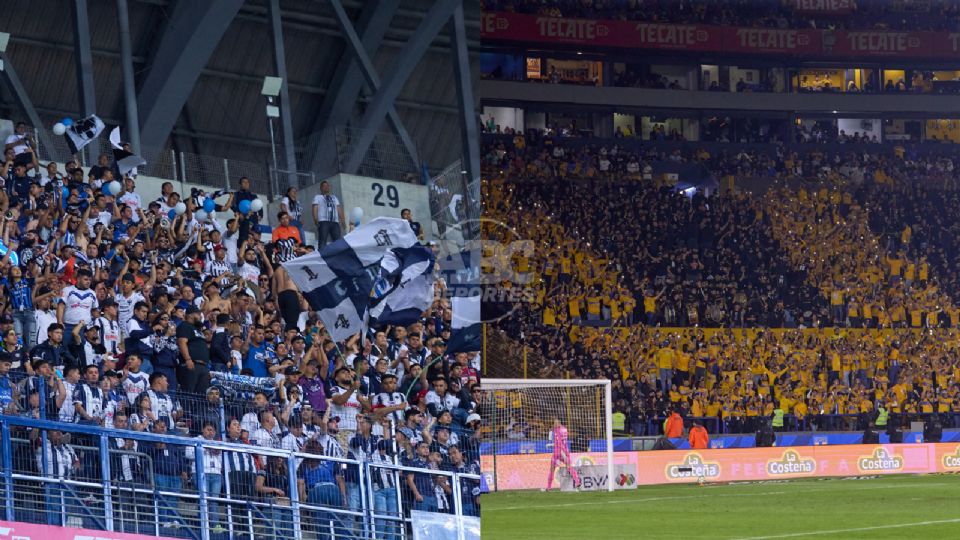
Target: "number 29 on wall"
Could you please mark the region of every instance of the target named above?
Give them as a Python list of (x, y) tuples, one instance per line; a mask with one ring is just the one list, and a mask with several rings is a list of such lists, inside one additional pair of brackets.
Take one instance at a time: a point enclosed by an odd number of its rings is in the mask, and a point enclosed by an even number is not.
[[(383, 184), (375, 182), (371, 184), (371, 188), (374, 193), (373, 204), (376, 206), (388, 206), (392, 208), (397, 208), (400, 206), (399, 197), (399, 193), (397, 187), (393, 185), (387, 185), (385, 190)], [(386, 200), (384, 200), (384, 193), (386, 196)]]

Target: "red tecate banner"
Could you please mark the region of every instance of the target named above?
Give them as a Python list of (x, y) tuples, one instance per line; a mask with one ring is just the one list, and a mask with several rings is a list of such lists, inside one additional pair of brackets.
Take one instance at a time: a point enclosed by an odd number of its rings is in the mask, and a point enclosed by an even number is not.
[(99, 531), (15, 522), (0, 521), (0, 540), (141, 540), (173, 540), (168, 538), (116, 532)]
[[(635, 467), (635, 485), (707, 482), (751, 481), (809, 477), (838, 477), (883, 474), (916, 474), (960, 472), (960, 446), (956, 443), (924, 443), (918, 444), (853, 445), (654, 451), (614, 453), (614, 460), (622, 472), (625, 466)], [(551, 454), (518, 454), (497, 456), (495, 471), (492, 456), (481, 456), (481, 466), (489, 486), (498, 490), (537, 489), (546, 487), (551, 459)], [(606, 453), (571, 454), (575, 467), (596, 465), (606, 463)], [(597, 482), (605, 486), (606, 479), (601, 477)]]
[(821, 32), (816, 30), (796, 29), (778, 29), (729, 27), (724, 29), (723, 42), (725, 51), (736, 53), (744, 53), (814, 55), (820, 54), (822, 50)]
[(811, 15), (817, 15), (832, 16), (847, 15), (853, 12), (856, 8), (854, 0), (792, 0), (791, 4), (795, 12)]
[(848, 31), (730, 27), (690, 24), (666, 24), (631, 21), (617, 21), (559, 18), (498, 12), (482, 13), (481, 22), (482, 40), (547, 44), (593, 48), (617, 48), (770, 55), (797, 55), (830, 58), (955, 58), (960, 50), (960, 33), (936, 32)]
[(625, 21), (613, 21), (547, 17), (506, 13), (484, 13), (481, 18), (481, 33), (482, 39), (603, 47), (701, 51), (718, 50), (722, 45), (722, 34), (719, 27), (700, 25), (686, 25)]

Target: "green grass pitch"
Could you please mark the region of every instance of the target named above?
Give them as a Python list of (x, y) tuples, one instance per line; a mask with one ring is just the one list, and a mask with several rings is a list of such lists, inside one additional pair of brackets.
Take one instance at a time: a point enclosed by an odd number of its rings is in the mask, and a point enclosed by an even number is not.
[(922, 476), (890, 476), (862, 479), (810, 479), (776, 482), (699, 486), (695, 484), (650, 486), (627, 491), (574, 493), (517, 491), (484, 494), (482, 498), (482, 536), (484, 540), (499, 539), (665, 539), (676, 540), (697, 539), (752, 540), (790, 538), (896, 539), (913, 538), (960, 538), (960, 475), (926, 475)]

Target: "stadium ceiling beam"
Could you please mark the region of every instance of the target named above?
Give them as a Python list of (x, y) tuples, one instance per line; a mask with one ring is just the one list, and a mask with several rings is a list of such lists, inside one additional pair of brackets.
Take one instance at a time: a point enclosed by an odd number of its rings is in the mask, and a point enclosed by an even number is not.
[[(308, 13), (300, 11), (290, 10), (283, 10), (282, 14), (284, 18), (307, 22), (314, 25), (319, 20), (332, 23), (332, 19), (326, 18), (315, 13)], [(426, 12), (419, 10), (405, 8), (401, 8), (396, 10), (397, 15), (419, 21), (423, 18)], [(360, 0), (345, 0), (341, 2), (345, 8), (350, 8), (354, 9), (367, 7), (371, 2)], [(267, 12), (265, 7), (253, 5), (249, 5), (242, 8), (241, 15), (246, 13), (263, 15)], [(171, 0), (133, 0), (139, 3), (163, 7), (170, 6)], [(466, 21), (466, 28), (479, 29), (480, 25), (479, 20)], [(266, 22), (261, 17), (260, 22)]]
[(179, 0), (176, 4), (167, 29), (162, 38), (138, 97), (142, 146), (150, 148), (163, 146), (193, 89), (198, 78), (234, 17), (243, 5), (244, 0), (211, 0), (207, 2), (195, 2)]
[(461, 3), (455, 10), (450, 22), (450, 33), (453, 39), (452, 53), (460, 117), (463, 167), (467, 174), (471, 186), (475, 181), (479, 187), (480, 171), (479, 140), (477, 121), (476, 104), (466, 39), (466, 31), (464, 23), (464, 11)]
[[(353, 26), (339, 0), (330, 0), (339, 24), (347, 40), (352, 56), (344, 62), (348, 67), (335, 97), (350, 100), (339, 108), (333, 103), (333, 113), (326, 123), (327, 128), (335, 128), (346, 123), (353, 108), (352, 104), (361, 88), (360, 74), (373, 94), (379, 90), (381, 82), (367, 50), (374, 52), (379, 45), (371, 40), (367, 43), (363, 43)], [(416, 147), (398, 114), (394, 104), (390, 104), (387, 113), (387, 118), (391, 126), (401, 141), (416, 170), (421, 166)], [(376, 20), (382, 13), (382, 5), (377, 5), (377, 9), (370, 22), (386, 27), (389, 23), (391, 13), (387, 13), (382, 22)], [(395, 7), (399, 2), (392, 0), (391, 7)], [(321, 142), (322, 147), (327, 149), (330, 145)], [(370, 23), (365, 29), (370, 29)]]
[[(362, 77), (353, 54), (343, 54), (339, 59), (324, 99), (313, 123), (310, 133), (320, 133), (315, 148), (311, 154), (310, 170), (320, 170), (324, 175), (337, 170), (336, 127), (346, 125), (352, 114), (362, 86)], [(365, 50), (372, 53), (381, 46), (399, 0), (386, 0), (380, 3), (368, 3), (361, 12), (354, 28), (359, 28), (362, 34), (361, 41)], [(337, 37), (347, 35), (342, 25)]]
[(359, 124), (359, 133), (345, 167), (345, 172), (354, 174), (358, 170), (375, 136), (387, 113), (416, 66), (421, 60), (429, 45), (437, 36), (457, 7), (462, 5), (460, 0), (438, 0), (430, 9), (411, 38), (398, 55), (398, 60), (385, 78), (381, 87), (376, 91)]
[[(87, 0), (72, 0), (72, 14), (75, 54), (74, 54), (78, 93), (78, 100), (81, 118), (84, 118), (97, 113), (96, 108), (94, 73), (91, 47), (89, 18)], [(86, 150), (87, 159), (89, 163), (95, 163), (93, 146), (89, 146)]]
[[(449, 114), (459, 114), (458, 107), (434, 103), (429, 103), (413, 100), (396, 99), (394, 103), (397, 107)], [(258, 85), (262, 84), (263, 77), (259, 75), (233, 72), (208, 68), (204, 68), (200, 73), (205, 76), (233, 80)], [(67, 43), (20, 37), (11, 35), (10, 42), (14, 44), (46, 49), (73, 52), (73, 46)], [(288, 87), (293, 91), (317, 95), (327, 95), (330, 90), (314, 85), (291, 82)], [(92, 52), (94, 56), (119, 60), (121, 59), (121, 54), (112, 50), (93, 48)], [(134, 55), (132, 59), (135, 66), (143, 67), (147, 62), (147, 57)], [(369, 103), (370, 97), (360, 96), (355, 99), (363, 103)], [(338, 38), (343, 36), (337, 33)]]
[(53, 140), (51, 137), (51, 132), (43, 125), (38, 113), (18, 76), (16, 71), (10, 60), (9, 56), (5, 53), (0, 53), (0, 70), (3, 74), (3, 78), (7, 83), (8, 88), (14, 99), (26, 116), (40, 140), (43, 148), (54, 148)]
[[(292, 119), (291, 114), (292, 104), (290, 100), (289, 79), (286, 66), (283, 34), (281, 18), (280, 0), (269, 0), (270, 30), (270, 37), (273, 50), (275, 73), (281, 80), (279, 99), (279, 105), (285, 169), (289, 172), (296, 172), (298, 169), (295, 154)], [(288, 174), (288, 183), (292, 186), (298, 185), (298, 177), (294, 174)]]
[(117, 16), (118, 20), (120, 53), (124, 96), (124, 103), (126, 122), (123, 134), (130, 143), (134, 153), (140, 153), (140, 129), (138, 113), (132, 50), (130, 34), (128, 0), (117, 0)]

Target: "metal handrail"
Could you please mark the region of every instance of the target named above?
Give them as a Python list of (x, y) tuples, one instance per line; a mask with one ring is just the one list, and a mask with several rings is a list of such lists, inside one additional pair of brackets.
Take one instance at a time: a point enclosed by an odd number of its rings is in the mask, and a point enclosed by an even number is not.
[[(111, 492), (120, 491), (154, 496), (154, 507), (164, 497), (199, 501), (199, 539), (209, 540), (211, 519), (209, 512), (209, 503), (226, 504), (227, 524), (232, 535), (234, 529), (233, 512), (235, 504), (248, 508), (247, 517), (249, 532), (253, 535), (251, 510), (277, 506), (272, 502), (231, 498), (228, 475), (224, 473), (226, 497), (206, 493), (204, 450), (218, 450), (286, 459), (288, 465), (290, 510), (292, 518), (293, 537), (298, 540), (302, 538), (301, 511), (318, 511), (351, 519), (358, 519), (366, 537), (371, 536), (377, 522), (390, 521), (404, 524), (412, 521), (412, 516), (405, 515), (399, 474), (417, 473), (451, 478), (452, 508), (456, 516), (463, 516), (462, 480), (480, 482), (480, 476), (449, 471), (407, 467), (391, 463), (362, 461), (346, 458), (312, 454), (228, 442), (142, 432), (119, 430), (92, 425), (62, 423), (57, 421), (0, 415), (0, 432), (5, 470), (2, 474), (8, 496), (5, 505), (7, 521), (14, 520), (13, 483), (15, 479), (99, 489), (103, 490), (105, 497), (103, 511), (104, 529), (114, 530)], [(100, 442), (100, 458), (102, 483), (89, 482), (84, 479), (59, 479), (46, 477), (46, 445), (42, 443), (41, 469), (37, 476), (13, 472), (11, 427), (29, 427), (40, 431), (42, 440), (46, 440), (46, 432), (52, 430), (98, 437)], [(133, 486), (113, 479), (109, 456), (113, 453), (146, 457), (154, 470), (150, 456), (140, 452), (108, 449), (107, 442), (110, 437), (169, 444), (185, 449), (193, 448), (195, 455), (193, 475), (197, 490), (193, 492), (174, 492)], [(360, 508), (329, 507), (299, 500), (297, 465), (301, 460), (317, 460), (355, 467), (357, 475), (355, 487), (359, 488)], [(397, 514), (381, 514), (373, 508), (372, 468), (393, 470), (397, 480)], [(98, 450), (94, 447), (70, 445), (73, 449)], [(157, 515), (153, 529), (159, 534), (160, 523)], [(405, 528), (401, 526), (398, 535), (405, 536)]]

